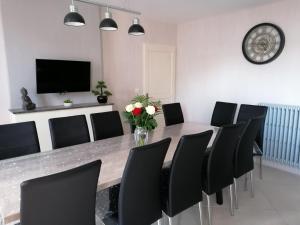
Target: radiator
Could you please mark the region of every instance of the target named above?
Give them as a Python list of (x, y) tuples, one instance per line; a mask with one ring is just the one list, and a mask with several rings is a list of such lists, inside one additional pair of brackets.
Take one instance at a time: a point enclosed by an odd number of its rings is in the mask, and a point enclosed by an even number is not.
[(300, 106), (275, 105), (271, 104), (260, 104), (268, 107), (268, 111), (265, 124), (264, 135), (263, 149), (264, 153), (264, 159), (277, 162), (288, 166), (300, 168), (300, 110)]

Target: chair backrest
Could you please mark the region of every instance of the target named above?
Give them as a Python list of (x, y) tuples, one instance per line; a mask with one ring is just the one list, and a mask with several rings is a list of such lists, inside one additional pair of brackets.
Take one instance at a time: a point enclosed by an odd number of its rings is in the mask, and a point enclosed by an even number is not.
[(77, 115), (79, 116), (74, 116), (57, 118), (49, 119), (49, 124), (51, 136), (52, 141), (53, 149), (61, 148), (74, 145), (90, 142), (90, 137), (86, 119), (85, 115)]
[(168, 138), (156, 143), (135, 148), (131, 150), (128, 159), (123, 175), (120, 188), (118, 209), (119, 213), (119, 225), (149, 225), (161, 218), (162, 212), (160, 197), (160, 178), (162, 167), (171, 139)]
[(237, 124), (235, 125), (227, 125), (220, 128), (217, 134), (212, 147), (211, 152), (208, 159), (207, 170), (207, 186), (208, 194), (212, 194), (217, 192), (233, 183), (233, 168), (234, 152), (237, 146), (240, 137), (244, 128), (245, 124)]
[(20, 220), (22, 225), (72, 225), (95, 225), (95, 208), (97, 184), (101, 165), (101, 160), (96, 161), (71, 170), (48, 176), (26, 181), (21, 184), (21, 211)]
[(235, 116), (237, 105), (238, 104), (225, 102), (218, 102), (220, 101), (216, 102), (211, 120), (211, 125), (214, 126), (220, 127), (225, 125), (229, 125), (233, 124)]
[(263, 116), (263, 120), (261, 120), (261, 124), (256, 138), (256, 142), (262, 151), (263, 149), (263, 141), (264, 129), (266, 114), (267, 116), (268, 107), (264, 106), (254, 105), (242, 104), (240, 107), (237, 119), (237, 123), (242, 122), (248, 122), (249, 119), (252, 119), (256, 117)]
[(26, 122), (22, 123), (18, 123), (12, 124), (0, 125), (0, 160), (12, 158), (40, 152), (40, 147), (36, 127), (35, 122)]
[(253, 146), (258, 132), (263, 119), (265, 119), (262, 117), (255, 117), (257, 118), (250, 119), (245, 127), (235, 151), (234, 162), (234, 176), (235, 178), (239, 178), (241, 176), (254, 169), (253, 154)]
[(202, 200), (202, 178), (201, 180), (202, 172), (202, 165), (205, 151), (213, 133), (213, 131), (211, 130), (202, 133), (183, 136), (179, 142), (173, 158), (171, 166), (169, 179), (168, 198), (168, 215), (172, 217), (178, 214), (196, 204)]
[(124, 134), (122, 124), (119, 113), (118, 111), (111, 111), (109, 112), (90, 114), (93, 131), (95, 141), (113, 137), (120, 136)]
[(184, 119), (180, 103), (172, 103), (170, 104), (166, 104), (162, 105), (162, 108), (165, 120), (165, 125), (168, 126), (181, 123), (184, 123)]

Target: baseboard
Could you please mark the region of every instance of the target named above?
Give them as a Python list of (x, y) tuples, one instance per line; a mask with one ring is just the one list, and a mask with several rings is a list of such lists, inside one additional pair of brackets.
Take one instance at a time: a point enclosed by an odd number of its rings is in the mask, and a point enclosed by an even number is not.
[(300, 177), (300, 169), (280, 164), (280, 163), (267, 160), (263, 160), (263, 165), (266, 166), (278, 169), (284, 171), (297, 175), (299, 175)]

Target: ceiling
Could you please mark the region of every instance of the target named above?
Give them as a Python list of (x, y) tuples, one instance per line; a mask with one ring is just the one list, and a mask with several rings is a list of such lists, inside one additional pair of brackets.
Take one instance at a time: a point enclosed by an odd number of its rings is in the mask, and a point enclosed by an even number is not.
[(104, 3), (108, 2), (108, 4), (128, 8), (142, 12), (143, 15), (148, 18), (158, 20), (163, 22), (176, 23), (180, 23), (188, 21), (193, 20), (206, 16), (247, 8), (274, 2), (281, 0), (106, 0), (90, 0), (96, 2)]

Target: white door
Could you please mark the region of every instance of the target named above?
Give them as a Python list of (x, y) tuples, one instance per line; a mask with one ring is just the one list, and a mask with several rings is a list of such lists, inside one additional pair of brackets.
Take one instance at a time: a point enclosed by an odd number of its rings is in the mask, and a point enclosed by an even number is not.
[[(175, 79), (176, 57), (175, 59), (176, 52), (176, 48), (172, 46), (146, 44), (145, 44), (144, 45), (144, 85), (143, 90), (144, 94), (148, 93), (150, 97), (161, 100), (162, 104), (174, 102), (175, 98)], [(159, 116), (158, 120), (159, 124), (163, 126), (164, 122), (163, 116)]]

